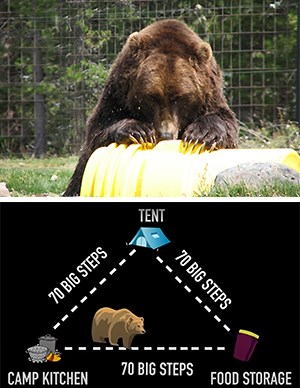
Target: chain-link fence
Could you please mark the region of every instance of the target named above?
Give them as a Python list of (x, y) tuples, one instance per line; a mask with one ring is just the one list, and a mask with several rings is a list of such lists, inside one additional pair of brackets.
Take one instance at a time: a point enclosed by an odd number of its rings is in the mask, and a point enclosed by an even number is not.
[(159, 19), (174, 18), (184, 21), (205, 40), (209, 41), (219, 64), (224, 71), (227, 100), (241, 122), (258, 126), (263, 122), (277, 123), (281, 120), (295, 120), (296, 108), (297, 6), (298, 0), (199, 0), (165, 1), (157, 0), (139, 1), (123, 0), (118, 1), (108, 0), (25, 0), (17, 2), (13, 0), (5, 0), (0, 5), (1, 18), (0, 71), (0, 151), (30, 152), (37, 148), (43, 153), (46, 149), (58, 153), (78, 150), (83, 138), (86, 119), (97, 99), (115, 57), (121, 49), (129, 34)]

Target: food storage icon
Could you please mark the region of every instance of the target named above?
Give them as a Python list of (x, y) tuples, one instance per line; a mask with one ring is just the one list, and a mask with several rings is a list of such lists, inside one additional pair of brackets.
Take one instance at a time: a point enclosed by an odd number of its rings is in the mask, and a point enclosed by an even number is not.
[(237, 336), (234, 351), (234, 358), (235, 358), (242, 361), (249, 361), (251, 357), (258, 342), (259, 336), (256, 334), (252, 332), (245, 330), (239, 330), (239, 332)]

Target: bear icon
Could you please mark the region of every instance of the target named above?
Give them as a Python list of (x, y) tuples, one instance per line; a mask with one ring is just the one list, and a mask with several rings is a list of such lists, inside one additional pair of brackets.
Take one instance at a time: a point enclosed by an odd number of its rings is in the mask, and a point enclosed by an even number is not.
[(182, 139), (186, 145), (201, 143), (209, 150), (224, 148), (238, 148), (238, 125), (235, 115), (228, 105), (223, 92), (224, 85), (222, 72), (216, 62), (209, 44), (204, 41), (183, 22), (173, 19), (166, 19), (155, 22), (138, 32), (132, 33), (113, 64), (97, 104), (87, 121), (86, 136), (79, 160), (66, 190), (63, 196), (74, 196), (79, 195), (83, 175), (86, 164), (92, 153), (98, 148), (115, 142), (119, 144), (142, 143), (156, 143), (162, 140), (171, 140)]
[(144, 324), (144, 318), (136, 316), (129, 310), (124, 308), (117, 310), (111, 308), (105, 307), (100, 309), (95, 313), (92, 324), (92, 338), (94, 342), (105, 343), (105, 339), (108, 338), (110, 344), (114, 346), (118, 346), (118, 341), (121, 337), (124, 348), (130, 349), (133, 340), (136, 335), (145, 333)]

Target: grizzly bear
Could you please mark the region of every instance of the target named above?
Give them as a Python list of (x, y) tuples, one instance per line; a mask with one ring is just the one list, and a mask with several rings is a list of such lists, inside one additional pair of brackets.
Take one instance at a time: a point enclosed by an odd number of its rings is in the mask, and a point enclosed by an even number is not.
[(238, 143), (238, 125), (234, 114), (228, 105), (223, 92), (223, 75), (212, 53), (211, 47), (186, 25), (178, 20), (166, 19), (154, 23), (138, 32), (132, 33), (114, 63), (97, 104), (87, 121), (86, 137), (77, 166), (66, 190), (64, 196), (79, 196), (83, 173), (87, 162), (94, 150), (114, 142), (119, 144), (142, 143), (156, 143), (162, 140), (182, 139), (185, 145), (200, 143), (207, 149), (236, 148)]
[(118, 346), (118, 341), (121, 337), (123, 344), (123, 346), (130, 350), (132, 342), (136, 334), (143, 334), (146, 332), (144, 328), (144, 318), (136, 316), (132, 312), (125, 308), (117, 310), (106, 307), (100, 309), (95, 313), (92, 324), (92, 338), (94, 342), (105, 343), (105, 339), (108, 338), (110, 344), (114, 346)]

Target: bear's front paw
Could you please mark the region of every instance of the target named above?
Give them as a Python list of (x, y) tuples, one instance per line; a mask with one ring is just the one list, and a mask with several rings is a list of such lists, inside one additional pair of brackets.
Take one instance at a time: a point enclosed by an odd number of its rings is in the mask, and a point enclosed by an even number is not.
[(147, 143), (156, 144), (157, 141), (155, 129), (149, 124), (145, 123), (132, 119), (124, 120), (118, 123), (118, 127), (115, 133), (115, 141), (119, 144), (131, 144), (133, 143), (138, 144), (147, 145)]
[(204, 149), (211, 150), (224, 148), (225, 137), (226, 133), (224, 126), (216, 125), (213, 127), (207, 127), (203, 126), (198, 123), (191, 123), (186, 129), (182, 137), (183, 142), (185, 147), (188, 148), (191, 144), (195, 145), (202, 144)]

